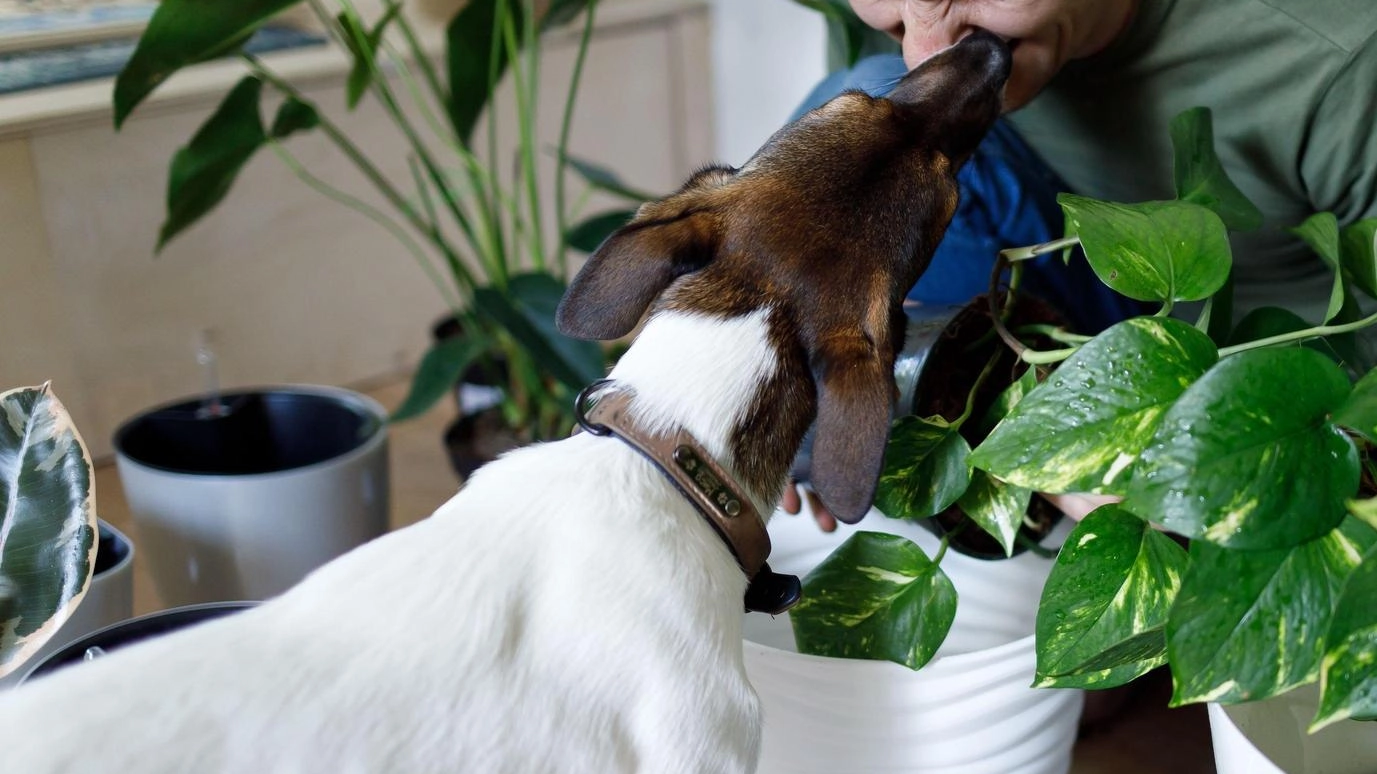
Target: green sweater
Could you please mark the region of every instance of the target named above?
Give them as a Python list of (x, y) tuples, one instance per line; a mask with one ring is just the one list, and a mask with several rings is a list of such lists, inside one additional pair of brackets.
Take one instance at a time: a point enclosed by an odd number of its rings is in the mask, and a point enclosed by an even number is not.
[(1264, 305), (1287, 306), (1314, 323), (1322, 316), (1333, 274), (1296, 238), (1283, 231), (1318, 211), (1334, 211), (1342, 225), (1377, 213), (1377, 0), (1143, 0), (1128, 30), (1103, 53), (1070, 63), (1029, 106), (1011, 116), (1013, 123), (1075, 191), (1091, 197), (1129, 202), (1173, 197), (1169, 121), (1180, 111), (1198, 105), (1212, 108), (1217, 150), (1232, 180), (1261, 208), (1266, 221), (1261, 230), (1233, 238), (1237, 311)]

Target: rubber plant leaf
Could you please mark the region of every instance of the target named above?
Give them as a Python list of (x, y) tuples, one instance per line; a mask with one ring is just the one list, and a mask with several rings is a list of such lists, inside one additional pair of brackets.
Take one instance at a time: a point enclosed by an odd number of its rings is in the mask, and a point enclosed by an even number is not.
[(61, 627), (84, 596), (93, 570), (98, 542), (91, 459), (63, 404), (44, 386), (10, 390), (0, 395), (0, 677), (15, 671)]
[(387, 6), (382, 17), (371, 30), (367, 30), (357, 14), (350, 10), (340, 13), (336, 18), (342, 33), (342, 38), (352, 57), (353, 61), (346, 83), (346, 105), (349, 110), (354, 110), (373, 82), (377, 69), (376, 54), (389, 25), (398, 15), (402, 7), (398, 1)]
[(1077, 236), (1097, 277), (1116, 292), (1137, 300), (1161, 303), (1204, 300), (1216, 292), (1227, 280), (1232, 260), (1226, 229), (1222, 220), (1212, 210), (1190, 202), (1170, 201), (1123, 204), (1105, 202), (1069, 194), (1060, 194), (1057, 199), (1066, 216), (1069, 232)]
[(1326, 536), (1292, 548), (1267, 551), (1244, 551), (1221, 548), (1206, 541), (1194, 541), (1190, 549), (1191, 564), (1167, 623), (1168, 653), (1175, 684), (1173, 705), (1209, 701), (1227, 704), (1268, 698), (1318, 678), (1326, 631), (1343, 583), (1357, 567), (1365, 550), (1377, 540), (1377, 532), (1352, 517)]
[(918, 519), (930, 517), (940, 513), (956, 502), (970, 483), (970, 471), (967, 464), (970, 447), (955, 427), (938, 415), (926, 419), (907, 415), (893, 424), (887, 446), (874, 504), (880, 511), (893, 518)]
[(1036, 622), (1037, 663), (1035, 687), (1106, 688), (1124, 684), (1166, 662), (1165, 623), (1189, 562), (1188, 554), (1170, 538), (1116, 505), (1107, 505), (1093, 511), (1069, 534), (1044, 587)]
[(1344, 585), (1325, 636), (1326, 649), (1321, 666), (1321, 696), (1319, 709), (1309, 729), (1314, 732), (1341, 720), (1377, 720), (1377, 670), (1372, 669), (1377, 660), (1377, 606), (1372, 603), (1377, 597), (1377, 545), (1373, 545), (1363, 556), (1360, 563)]
[(565, 243), (576, 249), (589, 253), (594, 251), (615, 231), (628, 223), (635, 216), (635, 211), (610, 211), (593, 216), (573, 226), (565, 236)]
[(491, 350), (491, 342), (484, 337), (461, 334), (437, 341), (423, 356), (411, 383), (409, 391), (402, 403), (391, 415), (390, 421), (398, 422), (413, 418), (427, 411), (439, 400), (453, 389), (469, 366), (486, 351)]
[(119, 128), (137, 105), (169, 77), (184, 67), (228, 54), (236, 50), (268, 19), (302, 0), (161, 0), (139, 39), (134, 52), (116, 78), (114, 88), (114, 124)]
[(593, 188), (619, 197), (638, 204), (660, 198), (659, 196), (632, 188), (619, 179), (615, 173), (608, 168), (587, 160), (574, 157), (566, 153), (564, 157), (567, 164), (586, 182)]
[(1377, 298), (1377, 218), (1367, 218), (1343, 228), (1340, 233), (1340, 248), (1341, 262), (1353, 284), (1370, 297)]
[(257, 78), (250, 76), (244, 78), (230, 91), (217, 109), (200, 128), (187, 145), (179, 149), (172, 159), (167, 195), (167, 216), (161, 228), (157, 247), (159, 251), (175, 236), (204, 216), (226, 196), (239, 172), (257, 150), (268, 142), (259, 108), (262, 84)]
[(1261, 226), (1263, 218), (1260, 210), (1241, 192), (1227, 175), (1215, 152), (1211, 112), (1208, 108), (1196, 107), (1179, 113), (1170, 123), (1170, 132), (1174, 153), (1174, 173), (1177, 198), (1207, 207), (1218, 215), (1228, 229), (1236, 231), (1251, 231)]
[(1150, 442), (1162, 416), (1185, 390), (1214, 364), (1218, 353), (1209, 338), (1191, 325), (1169, 318), (1139, 317), (1116, 324), (1085, 344), (1024, 398), (971, 454), (971, 465), (1018, 486), (1049, 493), (1082, 492), (1119, 494), (1137, 456)]
[(1331, 295), (1323, 322), (1327, 323), (1335, 318), (1344, 305), (1344, 275), (1340, 259), (1340, 234), (1337, 220), (1333, 213), (1321, 212), (1308, 217), (1301, 225), (1288, 230), (1292, 233), (1302, 238), (1323, 260), (1335, 274), (1331, 290)]
[(790, 614), (799, 652), (841, 658), (891, 661), (916, 670), (928, 662), (944, 641), (956, 614), (957, 593), (948, 576), (916, 545), (902, 536), (862, 531), (852, 535), (803, 580), (803, 598)]
[(594, 342), (571, 339), (558, 332), (554, 323), (556, 309), (565, 289), (564, 283), (543, 272), (512, 276), (505, 291), (492, 287), (479, 288), (475, 293), (474, 304), (477, 311), (500, 325), (556, 379), (575, 391), (604, 376), (605, 360), (601, 348)]
[(1190, 387), (1164, 416), (1129, 482), (1125, 506), (1180, 534), (1232, 548), (1254, 550), (1288, 548), (1325, 535), (1343, 520), (1346, 501), (1357, 493), (1360, 469), (1357, 450), (1348, 436), (1330, 418), (1349, 399), (1350, 383), (1339, 367), (1319, 353), (1305, 348), (1271, 348), (1244, 352), (1225, 358)]

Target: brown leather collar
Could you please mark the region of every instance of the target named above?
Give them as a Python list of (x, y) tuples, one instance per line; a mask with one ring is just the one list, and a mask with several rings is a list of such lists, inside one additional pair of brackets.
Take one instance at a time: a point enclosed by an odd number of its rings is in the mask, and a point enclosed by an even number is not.
[[(609, 390), (611, 380), (599, 380), (581, 392), (574, 407), (580, 426), (593, 435), (616, 437), (638, 451), (662, 473), (699, 512), (727, 546), (750, 582), (746, 597), (746, 609), (775, 614), (782, 613), (798, 601), (802, 591), (797, 577), (773, 573), (766, 562), (770, 551), (770, 540), (765, 524), (753, 502), (691, 435), (681, 429), (669, 435), (651, 435), (630, 418), (631, 392), (624, 390)], [(590, 400), (596, 402), (585, 411)]]

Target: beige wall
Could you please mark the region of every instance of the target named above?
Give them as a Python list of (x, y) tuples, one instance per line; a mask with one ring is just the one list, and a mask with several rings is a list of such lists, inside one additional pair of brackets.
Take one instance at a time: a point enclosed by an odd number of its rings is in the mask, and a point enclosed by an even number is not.
[[(58, 90), (71, 109), (34, 95), (0, 101), (0, 387), (52, 380), (96, 455), (108, 455), (110, 434), (119, 421), (150, 405), (199, 391), (203, 382), (194, 358), (197, 336), (210, 330), (225, 386), (301, 382), (360, 385), (412, 367), (427, 344), (427, 326), (445, 311), (442, 300), (405, 252), (382, 229), (307, 189), (268, 151), (256, 157), (221, 208), (154, 258), (151, 252), (162, 215), (167, 160), (213, 107), (216, 98), (191, 78), (170, 84), (164, 97), (140, 110), (118, 135), (109, 128), (108, 83)], [(590, 59), (571, 146), (576, 154), (612, 166), (638, 187), (661, 192), (713, 155), (708, 12), (700, 2), (622, 1), (609, 4)], [(360, 144), (399, 180), (407, 180), (406, 161), (380, 112), (368, 101), (348, 123)], [(360, 192), (356, 175), (322, 137), (293, 139), (292, 150), (316, 173)], [(559, 95), (572, 61), (572, 37), (552, 41), (541, 130), (553, 141), (558, 121)], [(309, 65), (310, 96), (327, 106), (339, 104), (343, 75), (338, 63)], [(204, 77), (223, 86), (238, 76), (213, 73)]]

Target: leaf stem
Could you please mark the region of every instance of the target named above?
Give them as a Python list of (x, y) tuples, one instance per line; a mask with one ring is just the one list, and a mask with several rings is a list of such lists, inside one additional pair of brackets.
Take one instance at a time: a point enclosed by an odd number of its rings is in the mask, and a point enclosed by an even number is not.
[(1354, 322), (1334, 325), (1321, 325), (1298, 331), (1276, 335), (1219, 349), (1218, 353), (1221, 358), (1240, 352), (1315, 338), (1352, 332), (1377, 324), (1377, 313)]
[(450, 290), (443, 277), (431, 263), (423, 249), (403, 227), (383, 212), (346, 192), (331, 185), (313, 174), (279, 141), (270, 139), (269, 145), (277, 156), (290, 168), (295, 175), (311, 188), (342, 205), (356, 211), (384, 228), (406, 248), (435, 285), (452, 311), (457, 312), (464, 307), (461, 299)]
[(1073, 344), (1082, 344), (1093, 339), (1092, 336), (1072, 333), (1063, 327), (1049, 324), (1028, 324), (1018, 328), (1016, 332), (1022, 334), (1040, 335), (1058, 342)]
[(1073, 235), (1031, 246), (1008, 248), (1000, 251), (1000, 256), (1010, 263), (1015, 263), (1033, 259), (1045, 254), (1075, 246), (1080, 244), (1079, 236)]
[(1062, 349), (1045, 351), (1026, 349), (1020, 354), (1020, 359), (1027, 363), (1034, 365), (1046, 365), (1061, 362), (1077, 352), (1078, 348), (1073, 347)]
[(243, 57), (253, 73), (271, 85), (282, 94), (312, 107), (319, 119), (319, 127), (334, 144), (403, 216), (411, 226), (424, 235), (444, 256), (459, 290), (468, 293), (476, 286), (472, 276), (460, 261), (458, 255), (435, 223), (427, 221), (346, 135), (294, 87), (272, 72), (254, 54), (242, 53)]
[(566, 204), (567, 151), (571, 132), (574, 109), (584, 66), (594, 27), (597, 1), (587, 4), (584, 23), (577, 51), (576, 58), (565, 102), (557, 148), (555, 179), (555, 205), (557, 224), (557, 257), (562, 272), (566, 277), (569, 273), (568, 252), (566, 241), (569, 225)]
[[(396, 127), (400, 130), (413, 150), (471, 248), (482, 261), (489, 253), (473, 229), (469, 219), (460, 206), (459, 200), (452, 189), (450, 183), (433, 159), (429, 150), (400, 105), (373, 57), (369, 56), (366, 61), (370, 72), (371, 89)], [(311, 0), (311, 6), (324, 23), (335, 29), (327, 12), (318, 0)], [(359, 18), (351, 0), (338, 0), (345, 11)], [(370, 52), (366, 40), (356, 37), (353, 45), (361, 52)], [(456, 255), (450, 263), (451, 271), (464, 271)], [(356, 36), (361, 34), (361, 21), (355, 30)], [(336, 29), (334, 33), (338, 41), (340, 32)]]

